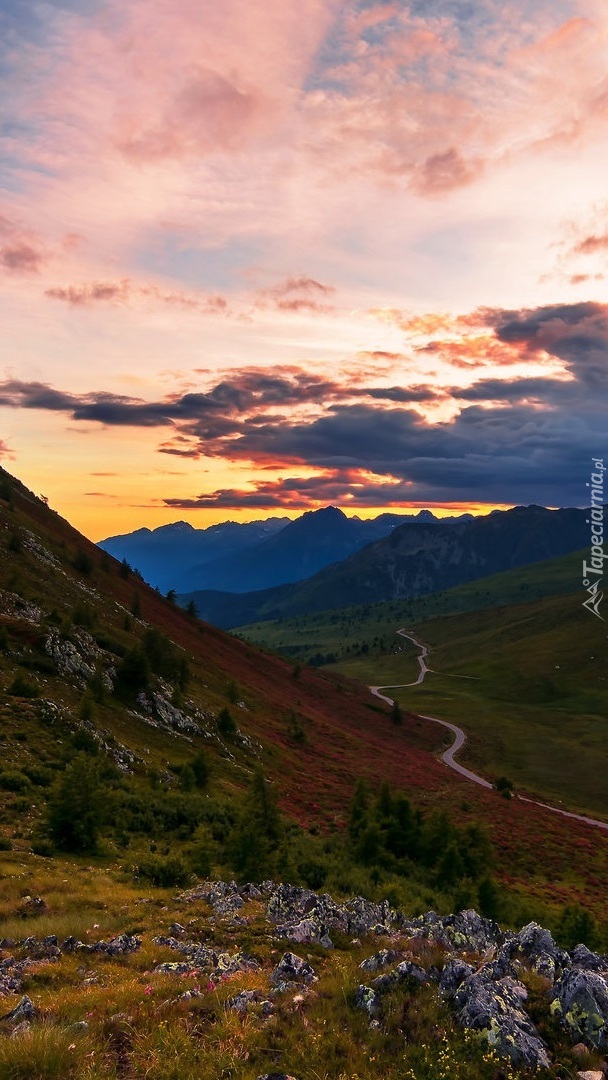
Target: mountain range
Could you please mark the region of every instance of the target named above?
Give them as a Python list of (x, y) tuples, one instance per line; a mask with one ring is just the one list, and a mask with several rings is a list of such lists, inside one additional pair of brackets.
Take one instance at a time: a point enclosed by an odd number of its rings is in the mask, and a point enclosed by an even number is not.
[(587, 511), (574, 508), (551, 510), (536, 505), (493, 512), (486, 516), (445, 522), (441, 528), (425, 523), (407, 523), (394, 527), (390, 534), (366, 546), (340, 562), (326, 567), (303, 582), (237, 595), (216, 590), (193, 590), (179, 598), (182, 603), (194, 602), (201, 616), (221, 627), (231, 628), (267, 619), (284, 618), (350, 605), (420, 596), (478, 579), (506, 570), (559, 556), (583, 548), (588, 539)]
[(421, 511), (416, 515), (386, 513), (369, 520), (346, 516), (339, 508), (329, 506), (320, 510), (307, 512), (296, 519), (274, 518), (246, 523), (227, 522), (199, 530), (184, 522), (178, 522), (152, 530), (146, 528), (100, 541), (99, 546), (118, 559), (124, 559), (139, 570), (146, 581), (165, 592), (169, 589), (184, 592), (209, 589), (237, 593), (263, 589), (300, 581), (311, 576), (327, 566), (345, 559), (373, 541), (389, 535), (393, 529), (407, 522), (422, 522), (433, 526), (461, 519), (435, 517), (430, 511)]

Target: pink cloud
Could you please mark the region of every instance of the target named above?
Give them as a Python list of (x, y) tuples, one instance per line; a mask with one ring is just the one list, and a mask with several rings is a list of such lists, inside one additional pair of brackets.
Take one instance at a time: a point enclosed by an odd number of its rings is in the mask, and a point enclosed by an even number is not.
[(24, 228), (16, 221), (0, 214), (0, 265), (10, 272), (16, 274), (38, 274), (48, 258), (40, 236)]

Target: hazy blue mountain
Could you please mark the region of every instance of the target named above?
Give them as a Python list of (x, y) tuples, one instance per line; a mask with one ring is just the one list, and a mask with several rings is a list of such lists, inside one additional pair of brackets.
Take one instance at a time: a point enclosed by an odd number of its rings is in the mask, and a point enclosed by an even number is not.
[(286, 617), (356, 604), (424, 595), (509, 569), (545, 560), (583, 548), (589, 540), (588, 511), (580, 509), (548, 510), (542, 507), (530, 506), (494, 512), (486, 516), (446, 523), (440, 528), (433, 524), (411, 522), (395, 527), (390, 534), (297, 584), (236, 596), (218, 592), (192, 591), (181, 601), (195, 600), (200, 617), (227, 629), (258, 620)]
[(264, 521), (241, 523), (229, 521), (202, 529), (196, 529), (186, 522), (180, 521), (153, 529), (143, 528), (127, 534), (110, 537), (99, 542), (98, 546), (120, 560), (126, 559), (129, 564), (139, 570), (146, 581), (164, 592), (172, 588), (181, 589), (190, 588), (192, 580), (188, 570), (194, 565), (200, 566), (221, 556), (233, 557), (245, 549), (258, 544), (286, 526), (289, 518), (271, 518)]
[(326, 566), (342, 560), (371, 542), (387, 535), (396, 527), (406, 522), (424, 521), (433, 526), (460, 519), (438, 519), (429, 511), (421, 511), (415, 515), (384, 513), (371, 520), (348, 517), (337, 507), (327, 507), (319, 510), (307, 512), (296, 519), (276, 518), (248, 523), (226, 522), (200, 531), (183, 521), (152, 530), (145, 528), (101, 541), (99, 546), (121, 560), (125, 557), (132, 566), (137, 567), (147, 581), (165, 591), (171, 587), (180, 592), (209, 589), (239, 593), (300, 581), (313, 575)]

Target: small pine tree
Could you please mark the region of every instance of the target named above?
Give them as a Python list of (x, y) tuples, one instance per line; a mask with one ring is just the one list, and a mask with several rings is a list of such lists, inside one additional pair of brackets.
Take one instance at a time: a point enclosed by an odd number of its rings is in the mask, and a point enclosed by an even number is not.
[(48, 805), (47, 827), (52, 840), (59, 849), (69, 851), (95, 851), (104, 819), (105, 799), (101, 788), (98, 765), (95, 758), (80, 752), (67, 767), (51, 793)]
[(205, 751), (200, 749), (190, 763), (194, 776), (196, 785), (199, 789), (203, 789), (207, 786), (211, 772), (211, 767)]
[(352, 842), (356, 842), (361, 834), (367, 826), (369, 821), (369, 794), (367, 786), (364, 780), (360, 779), (357, 783), (351, 801), (347, 828), (349, 837)]
[(227, 738), (233, 738), (236, 734), (238, 729), (235, 721), (227, 707), (223, 707), (218, 716), (217, 725), (219, 733)]
[(259, 880), (274, 873), (277, 865), (283, 833), (283, 827), (279, 812), (275, 793), (266, 780), (262, 771), (259, 767), (255, 772), (249, 789), (244, 799), (240, 815), (233, 831), (231, 847), (233, 860), (236, 869), (243, 880)]

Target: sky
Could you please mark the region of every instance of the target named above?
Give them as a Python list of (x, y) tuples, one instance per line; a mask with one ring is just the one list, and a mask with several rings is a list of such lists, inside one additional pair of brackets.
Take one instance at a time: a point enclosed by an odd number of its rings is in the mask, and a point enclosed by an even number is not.
[(359, 0), (0, 0), (0, 462), (92, 539), (182, 519), (202, 528), (216, 522), (298, 514), (330, 503), (367, 517), (391, 508), (481, 512), (514, 504), (585, 505), (592, 458), (608, 456), (608, 8), (604, 0)]

